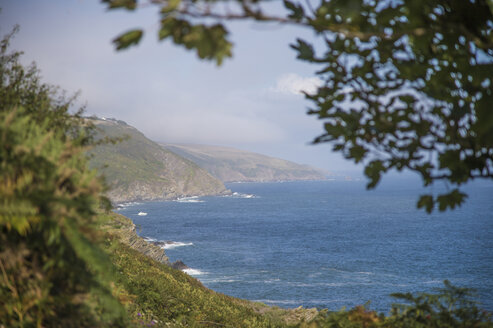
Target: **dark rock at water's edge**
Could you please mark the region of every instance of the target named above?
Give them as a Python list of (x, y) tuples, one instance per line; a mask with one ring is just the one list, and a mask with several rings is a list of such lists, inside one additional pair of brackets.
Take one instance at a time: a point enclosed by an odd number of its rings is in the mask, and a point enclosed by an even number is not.
[(170, 265), (170, 263), (164, 249), (147, 241), (143, 238), (139, 236), (136, 231), (136, 227), (131, 220), (122, 216), (117, 216), (124, 224), (118, 230), (118, 234), (122, 242), (128, 245), (132, 248), (143, 254), (148, 256), (158, 262), (168, 265)]
[(173, 244), (175, 242), (171, 241), (147, 241), (152, 244), (160, 247), (164, 249), (164, 245), (165, 246), (169, 244)]
[(173, 241), (156, 241), (143, 238), (137, 234), (135, 224), (128, 218), (118, 214), (114, 213), (114, 224), (118, 224), (118, 229), (112, 231), (117, 233), (121, 241), (132, 248), (156, 261), (167, 265), (178, 270), (185, 270), (190, 268), (180, 260), (171, 263), (165, 253), (164, 246), (177, 243)]
[(172, 268), (179, 270), (185, 270), (190, 268), (181, 261), (182, 260), (178, 260), (174, 262), (171, 265)]

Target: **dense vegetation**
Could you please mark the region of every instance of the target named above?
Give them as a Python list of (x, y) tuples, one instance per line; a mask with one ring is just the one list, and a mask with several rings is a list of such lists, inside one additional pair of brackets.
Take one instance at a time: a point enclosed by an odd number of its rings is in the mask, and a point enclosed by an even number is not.
[(102, 196), (103, 188), (94, 171), (88, 169), (84, 150), (91, 142), (79, 113), (69, 114), (73, 99), (66, 99), (54, 88), (39, 81), (39, 73), (34, 66), (26, 68), (19, 63), (20, 52), (8, 53), (9, 35), (0, 42), (0, 264), (0, 322), (7, 327), (49, 326), (54, 327), (124, 325), (124, 308), (113, 298), (110, 282), (112, 269), (107, 256), (97, 245), (99, 236), (95, 229), (98, 218), (97, 214), (104, 203)]
[(54, 88), (41, 82), (35, 66), (25, 67), (19, 63), (20, 53), (8, 51), (9, 35), (0, 44), (0, 327), (133, 327), (144, 326), (177, 327), (276, 327), (284, 326), (325, 327), (493, 327), (490, 314), (479, 310), (475, 304), (470, 302), (466, 291), (447, 285), (445, 290), (437, 295), (399, 295), (411, 304), (394, 308), (388, 317), (359, 307), (348, 311), (333, 312), (298, 309), (284, 310), (237, 299), (216, 293), (203, 287), (201, 283), (181, 272), (155, 261), (132, 249), (122, 242), (119, 233), (129, 220), (107, 212), (107, 201), (102, 197), (104, 189), (96, 171), (89, 169), (86, 150), (93, 142), (91, 124), (81, 118), (81, 112), (71, 113), (72, 99), (66, 99)]

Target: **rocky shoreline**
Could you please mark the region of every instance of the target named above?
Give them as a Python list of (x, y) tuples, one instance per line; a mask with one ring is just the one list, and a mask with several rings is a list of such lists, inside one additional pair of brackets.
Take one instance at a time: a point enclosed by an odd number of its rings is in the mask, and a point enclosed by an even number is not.
[(148, 193), (144, 198), (140, 195), (134, 195), (130, 193), (116, 193), (110, 191), (108, 194), (108, 197), (112, 204), (114, 208), (124, 207), (129, 204), (142, 202), (157, 201), (176, 201), (185, 198), (199, 197), (210, 196), (225, 196), (233, 194), (231, 190), (227, 189), (219, 192), (204, 193), (192, 194), (164, 194), (160, 195), (156, 193)]
[(158, 241), (148, 240), (138, 235), (137, 233), (135, 224), (128, 218), (120, 214), (114, 213), (115, 221), (121, 225), (112, 231), (118, 235), (123, 243), (129, 246), (133, 249), (149, 257), (158, 262), (169, 266), (175, 269), (184, 271), (185, 270), (190, 269), (187, 265), (180, 260), (174, 262), (170, 262), (166, 254), (164, 247), (167, 245), (171, 245), (176, 244), (176, 242), (170, 241)]

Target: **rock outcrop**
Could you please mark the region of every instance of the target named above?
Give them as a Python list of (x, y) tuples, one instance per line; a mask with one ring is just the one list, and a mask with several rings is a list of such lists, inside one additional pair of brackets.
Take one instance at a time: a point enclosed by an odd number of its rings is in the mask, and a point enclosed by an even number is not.
[(168, 265), (170, 265), (169, 259), (166, 255), (165, 250), (139, 236), (136, 231), (136, 227), (131, 220), (121, 215), (114, 213), (112, 216), (112, 220), (108, 226), (108, 231), (113, 234), (117, 235), (121, 242), (128, 245), (132, 248), (158, 262)]
[(162, 246), (172, 243), (171, 241), (164, 242), (154, 241), (148, 241), (138, 235), (136, 231), (136, 227), (130, 219), (122, 215), (113, 213), (112, 218), (107, 227), (108, 231), (113, 234), (118, 236), (119, 240), (123, 243), (158, 262), (168, 265), (177, 270), (185, 270), (190, 268), (185, 263), (180, 260), (171, 263), (166, 255), (165, 251)]
[(175, 269), (180, 270), (185, 270), (190, 268), (181, 261), (182, 260), (178, 260), (174, 262), (170, 265)]

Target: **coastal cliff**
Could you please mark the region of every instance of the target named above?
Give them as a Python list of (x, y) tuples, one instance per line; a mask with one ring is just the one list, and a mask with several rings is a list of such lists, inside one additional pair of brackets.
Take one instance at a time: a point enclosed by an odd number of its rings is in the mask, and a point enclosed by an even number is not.
[(168, 258), (165, 253), (164, 249), (149, 242), (137, 235), (136, 226), (130, 219), (120, 214), (112, 213), (110, 218), (106, 224), (105, 229), (107, 231), (118, 238), (122, 243), (139, 252), (162, 264), (171, 265)]
[(97, 138), (101, 139), (106, 137), (124, 139), (114, 144), (102, 144), (90, 150), (90, 166), (99, 170), (103, 174), (110, 189), (106, 195), (114, 202), (164, 200), (187, 196), (193, 196), (216, 195), (228, 193), (228, 191), (222, 182), (194, 163), (170, 151), (164, 149), (154, 142), (145, 137), (141, 132), (122, 121), (111, 119), (98, 119), (94, 118), (90, 120), (97, 126)]
[(298, 164), (293, 162), (260, 154), (227, 147), (212, 146), (208, 145), (184, 144), (161, 144), (164, 148), (173, 152), (193, 162), (206, 170), (212, 175), (223, 182), (263, 182), (286, 181), (319, 180), (323, 180), (327, 178), (328, 172), (305, 165)]

